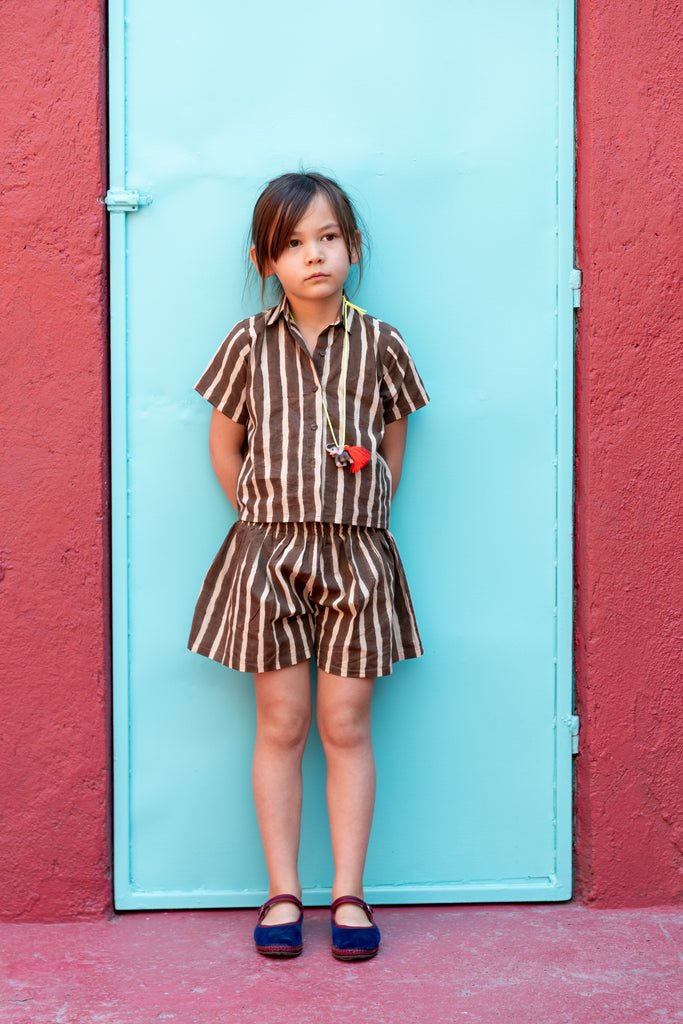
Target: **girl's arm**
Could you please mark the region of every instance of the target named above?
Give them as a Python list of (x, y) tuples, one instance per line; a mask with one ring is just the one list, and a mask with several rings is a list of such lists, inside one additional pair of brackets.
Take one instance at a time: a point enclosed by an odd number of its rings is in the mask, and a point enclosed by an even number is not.
[(388, 465), (392, 476), (392, 500), (396, 492), (401, 476), (402, 468), (407, 436), (408, 415), (396, 420), (385, 424), (384, 435), (380, 451)]
[(212, 413), (209, 434), (209, 452), (213, 469), (218, 480), (228, 499), (235, 509), (237, 508), (236, 497), (236, 487), (238, 475), (243, 463), (242, 448), (246, 433), (246, 427), (230, 419), (215, 408)]

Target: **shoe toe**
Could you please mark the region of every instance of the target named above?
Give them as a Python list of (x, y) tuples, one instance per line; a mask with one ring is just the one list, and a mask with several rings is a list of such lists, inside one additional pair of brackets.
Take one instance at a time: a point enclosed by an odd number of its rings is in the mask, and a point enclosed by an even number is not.
[(339, 959), (350, 960), (372, 958), (378, 951), (381, 937), (379, 929), (375, 924), (369, 927), (356, 927), (340, 926), (332, 923), (332, 954)]
[(254, 940), (258, 951), (264, 955), (281, 956), (291, 956), (298, 955), (302, 950), (302, 933), (301, 920), (295, 923), (273, 926), (257, 925), (254, 931)]

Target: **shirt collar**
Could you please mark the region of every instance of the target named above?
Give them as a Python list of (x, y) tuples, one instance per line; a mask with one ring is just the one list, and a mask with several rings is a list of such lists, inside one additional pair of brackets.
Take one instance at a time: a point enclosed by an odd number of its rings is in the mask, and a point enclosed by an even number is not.
[[(282, 315), (287, 320), (292, 319), (291, 314), (286, 296), (283, 296), (278, 305), (267, 311), (266, 320), (266, 326), (272, 326)], [(350, 327), (357, 308), (350, 304), (347, 311), (347, 325)], [(336, 319), (328, 326), (335, 326), (343, 322), (343, 304)], [(343, 296), (346, 297), (346, 292)]]
[(283, 295), (282, 299), (278, 305), (267, 312), (266, 321), (266, 326), (272, 326), (280, 316), (289, 312), (289, 308), (286, 296)]

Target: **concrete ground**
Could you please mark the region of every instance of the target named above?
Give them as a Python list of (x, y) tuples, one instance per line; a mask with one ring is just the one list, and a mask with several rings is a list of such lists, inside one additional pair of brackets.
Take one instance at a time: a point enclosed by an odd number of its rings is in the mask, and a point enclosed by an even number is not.
[(674, 908), (610, 911), (565, 904), (379, 908), (377, 915), (384, 939), (376, 960), (354, 964), (336, 962), (329, 953), (329, 911), (306, 910), (303, 956), (289, 961), (271, 961), (256, 954), (250, 941), (255, 913), (242, 910), (223, 911), (130, 913), (97, 922), (42, 925), (0, 923), (0, 1021), (10, 1024), (153, 1024), (217, 1024), (221, 1022), (277, 1024), (347, 1024), (423, 1024), (609, 1024), (669, 1024), (683, 1020), (683, 911)]

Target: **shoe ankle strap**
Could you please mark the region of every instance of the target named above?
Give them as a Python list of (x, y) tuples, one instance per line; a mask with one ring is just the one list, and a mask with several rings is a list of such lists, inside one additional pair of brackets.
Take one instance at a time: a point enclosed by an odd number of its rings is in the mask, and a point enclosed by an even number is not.
[(345, 904), (353, 904), (361, 907), (366, 913), (371, 924), (374, 924), (374, 915), (372, 907), (360, 898), (358, 897), (349, 895), (340, 897), (333, 901), (331, 905), (331, 912), (333, 917), (338, 906)]
[(258, 910), (258, 922), (260, 923), (267, 912), (273, 905), (284, 902), (296, 905), (300, 912), (303, 912), (303, 905), (300, 899), (292, 894), (280, 894), (268, 899)]

